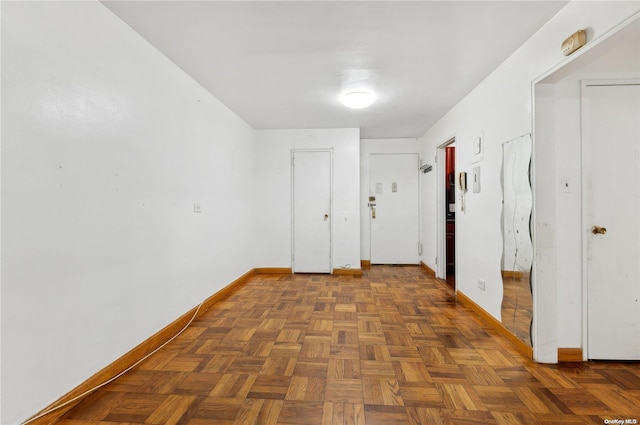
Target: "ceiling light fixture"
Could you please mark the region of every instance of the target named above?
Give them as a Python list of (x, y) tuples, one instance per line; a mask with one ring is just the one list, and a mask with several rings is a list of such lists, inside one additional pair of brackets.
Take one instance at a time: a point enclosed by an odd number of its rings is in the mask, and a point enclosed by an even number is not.
[(341, 99), (343, 104), (348, 107), (354, 109), (360, 109), (365, 108), (371, 105), (377, 98), (372, 93), (368, 92), (350, 92), (343, 95)]

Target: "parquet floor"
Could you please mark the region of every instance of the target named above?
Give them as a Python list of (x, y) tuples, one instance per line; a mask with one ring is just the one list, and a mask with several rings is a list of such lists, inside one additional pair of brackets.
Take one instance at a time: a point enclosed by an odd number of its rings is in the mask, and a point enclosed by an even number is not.
[(186, 424), (190, 425), (263, 424), (334, 425), (537, 424), (603, 424), (605, 419), (640, 419), (640, 363), (592, 363), (570, 367), (536, 364), (522, 358), (510, 345), (465, 308), (456, 304), (447, 286), (426, 276), (418, 267), (373, 266), (363, 277), (312, 275), (258, 275), (236, 293), (207, 312), (180, 337), (130, 373), (86, 398), (59, 421), (59, 425)]
[(533, 305), (529, 273), (524, 273), (520, 276), (503, 276), (503, 298), (501, 308), (501, 315), (504, 326), (529, 345), (531, 345), (531, 339), (530, 335), (533, 313)]

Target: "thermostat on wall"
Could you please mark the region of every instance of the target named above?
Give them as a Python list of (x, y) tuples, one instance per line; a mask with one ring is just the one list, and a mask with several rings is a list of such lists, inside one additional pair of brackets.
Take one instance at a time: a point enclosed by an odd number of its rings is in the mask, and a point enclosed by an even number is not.
[(472, 149), (472, 153), (473, 155), (471, 161), (473, 163), (481, 161), (483, 159), (484, 141), (484, 131), (480, 131), (475, 135), (470, 138), (470, 142)]
[(473, 145), (473, 154), (476, 155), (480, 154), (482, 151), (482, 137), (480, 136), (476, 136), (478, 137), (474, 137), (472, 141)]
[(561, 50), (563, 55), (568, 56), (586, 44), (586, 32), (583, 30), (579, 30), (573, 34), (563, 42), (561, 46)]

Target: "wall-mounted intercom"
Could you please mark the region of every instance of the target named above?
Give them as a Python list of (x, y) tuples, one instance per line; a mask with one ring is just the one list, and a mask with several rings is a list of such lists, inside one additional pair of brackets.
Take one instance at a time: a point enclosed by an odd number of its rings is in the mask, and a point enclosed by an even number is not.
[(458, 175), (458, 184), (460, 203), (460, 209), (463, 213), (465, 210), (465, 194), (467, 190), (467, 173), (465, 172), (459, 172)]
[(467, 191), (467, 173), (465, 172), (459, 172), (458, 177), (458, 187), (460, 191), (465, 192)]

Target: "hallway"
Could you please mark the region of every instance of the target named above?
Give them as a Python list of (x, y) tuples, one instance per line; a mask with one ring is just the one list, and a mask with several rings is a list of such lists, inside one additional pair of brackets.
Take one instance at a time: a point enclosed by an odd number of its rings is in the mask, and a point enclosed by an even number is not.
[(157, 424), (302, 424), (307, 425), (368, 424), (552, 424), (559, 423), (602, 424), (604, 419), (640, 419), (640, 363), (585, 363), (569, 367), (535, 364), (525, 359), (505, 340), (481, 322), (474, 313), (457, 304), (448, 288), (413, 266), (375, 266), (361, 277), (318, 275), (257, 275), (241, 289), (203, 314), (186, 332), (135, 370), (86, 398), (82, 403), (63, 416), (60, 425), (136, 423)]

